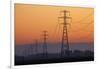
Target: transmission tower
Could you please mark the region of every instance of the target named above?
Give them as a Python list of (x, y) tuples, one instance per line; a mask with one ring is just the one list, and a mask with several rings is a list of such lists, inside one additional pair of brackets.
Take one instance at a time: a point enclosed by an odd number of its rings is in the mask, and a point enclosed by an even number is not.
[(45, 30), (44, 32), (43, 30), (43, 55), (46, 56), (47, 56), (47, 38), (48, 34), (46, 33), (49, 33)]
[(35, 47), (34, 45), (35, 49), (35, 53), (37, 56), (38, 52), (38, 42), (39, 41), (35, 40)]
[(57, 18), (62, 19), (63, 19), (63, 23), (61, 23), (63, 26), (62, 36), (61, 45), (61, 56), (66, 55), (70, 54), (69, 53), (69, 47), (68, 34), (68, 25), (70, 25), (68, 21), (68, 19), (71, 19), (70, 14), (70, 12), (65, 10), (60, 12), (63, 13), (63, 16)]

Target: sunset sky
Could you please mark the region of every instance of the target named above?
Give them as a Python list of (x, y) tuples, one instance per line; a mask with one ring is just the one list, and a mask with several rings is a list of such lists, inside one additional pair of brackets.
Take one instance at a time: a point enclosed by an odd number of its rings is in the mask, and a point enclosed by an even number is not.
[(14, 8), (15, 16), (14, 14), (15, 20), (15, 38), (16, 44), (26, 44), (34, 42), (36, 40), (40, 41), (41, 42), (43, 37), (41, 36), (43, 35), (42, 31), (47, 30), (48, 32), (48, 41), (51, 42), (59, 42), (61, 41), (62, 29), (62, 24), (60, 24), (61, 23), (64, 21), (60, 20), (59, 22), (61, 22), (59, 24), (58, 22), (58, 17), (63, 16), (63, 14), (59, 12), (65, 10), (70, 11), (70, 17), (72, 17), (72, 22), (71, 22), (69, 27), (68, 25), (68, 30), (69, 42), (93, 42), (94, 38), (93, 40), (94, 30), (94, 9), (92, 8), (87, 8), (75, 7), (61, 6), (63, 7), (59, 6), (49, 6), (43, 5), (21, 4), (15, 4), (15, 10)]

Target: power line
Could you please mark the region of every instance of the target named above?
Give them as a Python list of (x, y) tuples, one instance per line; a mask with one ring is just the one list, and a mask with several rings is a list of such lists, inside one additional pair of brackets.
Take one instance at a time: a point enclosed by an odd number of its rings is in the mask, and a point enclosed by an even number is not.
[[(82, 22), (86, 19), (92, 16), (94, 14), (89, 14), (89, 15), (80, 20), (76, 22), (73, 22), (73, 24), (76, 24)], [(84, 24), (84, 23), (83, 22), (83, 24)]]
[(53, 36), (54, 38), (59, 35), (60, 26), (59, 22), (59, 18), (58, 17), (58, 21), (53, 32), (52, 38)]
[(86, 24), (85, 22), (85, 24), (87, 25), (83, 26), (84, 27), (73, 31), (70, 32), (79, 32), (80, 29), (80, 31), (84, 31), (84, 30), (88, 28), (86, 27), (88, 27), (92, 24), (93, 24), (94, 21), (92, 19), (92, 21)]

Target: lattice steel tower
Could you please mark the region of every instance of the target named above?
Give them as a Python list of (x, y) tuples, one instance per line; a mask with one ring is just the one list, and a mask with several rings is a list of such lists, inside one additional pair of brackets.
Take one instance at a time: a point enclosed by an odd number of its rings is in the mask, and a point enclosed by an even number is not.
[(46, 56), (47, 56), (47, 38), (48, 34), (46, 33), (49, 33), (45, 30), (44, 32), (43, 30), (43, 55)]
[(35, 54), (38, 55), (38, 40), (35, 40), (35, 47), (34, 45), (35, 49)]
[(69, 55), (69, 47), (68, 34), (68, 25), (70, 25), (68, 21), (69, 18), (71, 21), (70, 12), (65, 10), (60, 12), (63, 13), (63, 16), (57, 18), (62, 19), (63, 19), (63, 23), (61, 23), (63, 26), (62, 36), (61, 45), (61, 56), (65, 55)]

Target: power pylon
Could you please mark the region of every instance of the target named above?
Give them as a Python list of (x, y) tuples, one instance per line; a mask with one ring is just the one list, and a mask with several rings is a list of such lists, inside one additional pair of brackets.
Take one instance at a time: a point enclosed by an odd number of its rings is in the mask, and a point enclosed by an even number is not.
[(47, 39), (48, 33), (45, 29), (43, 32), (43, 55), (46, 56), (47, 56)]
[(38, 52), (38, 42), (39, 41), (35, 40), (35, 53), (37, 56)]
[(70, 25), (67, 19), (71, 19), (70, 15), (70, 11), (66, 11), (66, 10), (60, 12), (63, 13), (63, 16), (57, 18), (62, 19), (63, 19), (63, 23), (61, 23), (63, 26), (62, 36), (61, 45), (61, 56), (66, 55), (70, 54), (69, 53), (69, 47), (68, 34), (68, 27), (66, 26)]

